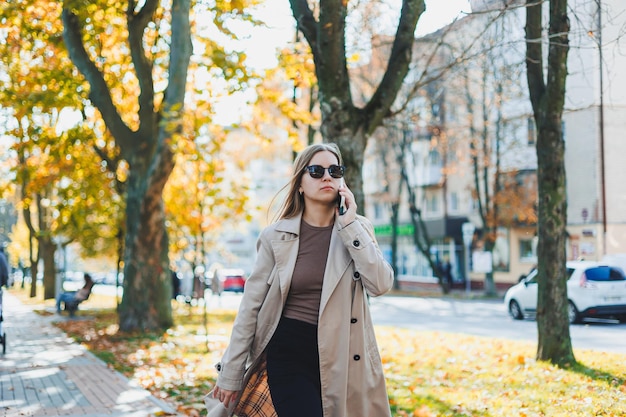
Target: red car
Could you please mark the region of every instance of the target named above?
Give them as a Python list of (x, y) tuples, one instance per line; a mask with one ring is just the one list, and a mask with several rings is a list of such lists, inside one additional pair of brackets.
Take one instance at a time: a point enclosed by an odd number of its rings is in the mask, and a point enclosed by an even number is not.
[(222, 291), (239, 292), (243, 292), (246, 279), (244, 271), (241, 269), (222, 269), (217, 271), (218, 276), (221, 288)]

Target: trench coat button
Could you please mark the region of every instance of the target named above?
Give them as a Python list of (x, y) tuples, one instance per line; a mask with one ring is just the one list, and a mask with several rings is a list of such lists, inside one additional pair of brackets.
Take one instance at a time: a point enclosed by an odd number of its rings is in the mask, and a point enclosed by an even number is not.
[(357, 271), (355, 271), (353, 275), (353, 277), (357, 279), (360, 278), (360, 273)]
[(360, 245), (360, 241), (358, 240), (354, 240), (353, 242), (353, 246), (355, 247), (359, 247)]
[(357, 318), (351, 318), (350, 322), (353, 324), (357, 322)]
[(358, 355), (354, 355), (353, 358), (355, 361), (359, 361), (360, 359), (360, 355), (356, 354)]
[(220, 372), (222, 367), (221, 364), (222, 363), (219, 363), (215, 365), (216, 370), (219, 372)]

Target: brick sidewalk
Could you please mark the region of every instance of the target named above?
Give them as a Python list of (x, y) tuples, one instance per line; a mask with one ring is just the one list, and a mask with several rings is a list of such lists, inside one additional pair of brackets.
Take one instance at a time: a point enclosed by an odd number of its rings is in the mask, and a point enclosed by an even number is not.
[(105, 363), (67, 337), (62, 331), (51, 324), (58, 316), (43, 317), (38, 315), (5, 290), (3, 294), (3, 316), (2, 331), (6, 334), (7, 344), (5, 356), (0, 353), (0, 417), (39, 416), (73, 416), (90, 417), (113, 416), (125, 417), (178, 416), (173, 407), (154, 397), (146, 390), (134, 385), (121, 374), (108, 368)]

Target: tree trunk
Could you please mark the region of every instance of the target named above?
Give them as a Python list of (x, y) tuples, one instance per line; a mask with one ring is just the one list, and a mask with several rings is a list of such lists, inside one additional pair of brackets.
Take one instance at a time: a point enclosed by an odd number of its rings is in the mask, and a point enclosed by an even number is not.
[(493, 272), (487, 272), (485, 275), (485, 295), (488, 296), (492, 297), (497, 295), (497, 293), (495, 285)]
[(574, 359), (571, 343), (567, 310), (568, 310), (566, 260), (566, 212), (567, 208), (564, 160), (564, 145), (560, 130), (560, 119), (552, 121), (544, 119), (539, 131), (540, 140), (537, 144), (539, 193), (538, 226), (539, 239), (538, 244), (538, 295), (537, 314), (538, 336), (538, 359), (563, 364), (572, 363)]
[(568, 40), (569, 26), (566, 0), (549, 0), (550, 20), (548, 33), (549, 47), (547, 69), (547, 82), (544, 78), (542, 18), (542, 2), (527, 1), (526, 18), (526, 38), (527, 42), (526, 63), (530, 98), (538, 134), (536, 149), (538, 164), (538, 300), (537, 313), (538, 341), (537, 359), (551, 362), (563, 367), (576, 363), (572, 349), (567, 311), (566, 238), (567, 212), (566, 177), (564, 161), (564, 142), (562, 128), (562, 119), (567, 71)]
[(119, 309), (120, 331), (141, 331), (165, 329), (173, 324), (171, 306), (172, 283), (169, 271), (168, 242), (162, 193), (165, 185), (173, 169), (172, 138), (181, 132), (183, 116), (188, 67), (192, 51), (190, 28), (190, 0), (172, 0), (171, 5), (171, 20), (166, 23), (170, 27), (168, 76), (166, 88), (161, 99), (156, 100), (153, 73), (154, 62), (148, 59), (144, 35), (151, 25), (159, 25), (154, 20), (161, 2), (155, 0), (147, 0), (139, 5), (131, 3), (127, 17), (129, 51), (140, 89), (138, 97), (139, 109), (137, 115), (140, 123), (135, 131), (125, 123), (114, 103), (111, 90), (102, 71), (91, 58), (85, 46), (80, 18), (69, 8), (65, 6), (62, 14), (64, 26), (64, 39), (72, 60), (90, 84), (90, 99), (99, 110), (123, 157), (129, 163), (129, 171), (127, 191), (124, 281), (124, 293)]
[[(41, 255), (41, 245), (38, 243), (36, 248), (33, 243), (38, 241), (37, 237), (38, 233), (35, 229), (31, 215), (32, 215), (30, 205), (26, 204), (23, 209), (23, 217), (29, 232), (29, 256), (31, 275), (30, 297), (35, 298), (37, 294), (37, 279), (40, 255)], [(38, 207), (37, 213), (41, 213), (42, 209), (40, 204), (40, 200), (39, 196), (36, 196)], [(26, 188), (27, 181), (23, 180), (21, 191), (23, 193)], [(22, 200), (26, 197), (22, 193)], [(41, 216), (38, 223), (42, 223)]]
[[(129, 178), (127, 192), (125, 256), (124, 273), (124, 291), (119, 310), (119, 322), (121, 331), (165, 329), (172, 325), (171, 298), (172, 289), (168, 255), (168, 239), (165, 227), (165, 214), (162, 196), (164, 181), (156, 181), (142, 170), (133, 170)], [(157, 167), (158, 172), (152, 174), (168, 177), (169, 173), (161, 167)], [(146, 183), (150, 184), (146, 189)]]
[[(493, 269), (492, 272), (485, 273), (485, 280), (484, 282), (485, 288), (484, 288), (486, 296), (496, 296), (497, 294), (494, 278)], [(495, 239), (493, 238), (486, 239), (485, 250), (491, 254), (491, 259), (493, 259), (493, 250), (495, 243)], [(495, 236), (495, 231), (488, 230), (486, 236)]]
[[(349, 129), (340, 129), (335, 118), (331, 118), (322, 123), (322, 132), (326, 132), (323, 136), (325, 142), (335, 142), (341, 150), (346, 168), (345, 180), (346, 184), (354, 194), (358, 213), (363, 215), (365, 212), (365, 200), (363, 188), (362, 170), (366, 143), (366, 139), (362, 131)], [(336, 130), (340, 130), (340, 134), (335, 134)]]
[(394, 272), (395, 279), (394, 282), (394, 289), (398, 290), (400, 287), (398, 279), (398, 229), (397, 231), (399, 220), (399, 201), (391, 203), (391, 258), (391, 265)]
[(55, 289), (56, 285), (57, 273), (55, 263), (55, 252), (56, 248), (51, 239), (46, 237), (46, 238), (38, 238), (39, 245), (39, 249), (43, 263), (43, 270), (44, 300), (57, 298)]
[[(30, 298), (35, 298), (37, 295), (37, 285), (38, 263), (38, 259), (37, 257), (33, 258), (31, 256), (31, 268), (30, 266), (31, 282), (30, 290), (29, 294)], [(31, 241), (32, 243), (32, 239), (31, 237)]]

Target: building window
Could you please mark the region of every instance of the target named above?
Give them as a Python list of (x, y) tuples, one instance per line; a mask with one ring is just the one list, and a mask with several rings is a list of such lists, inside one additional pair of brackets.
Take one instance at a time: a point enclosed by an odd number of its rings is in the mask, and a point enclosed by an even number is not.
[(478, 201), (470, 194), (469, 196), (468, 207), (469, 205), (468, 210), (469, 212), (473, 212), (477, 210), (478, 208)]
[(382, 204), (377, 202), (377, 203), (374, 204), (374, 219), (380, 220), (383, 216), (383, 209)]
[(450, 212), (458, 212), (459, 210), (459, 197), (457, 192), (452, 192), (451, 194), (450, 192), (449, 208)]
[(433, 213), (437, 213), (439, 209), (438, 206), (438, 200), (437, 196), (433, 195), (427, 198), (427, 212), (432, 214)]
[(439, 166), (441, 161), (439, 153), (435, 150), (431, 150), (429, 153), (428, 158), (428, 163), (432, 166)]
[(536, 247), (534, 239), (523, 239), (519, 241), (520, 253), (520, 262), (531, 263), (536, 263), (537, 259), (536, 254)]
[(508, 272), (510, 267), (510, 258), (509, 235), (509, 229), (502, 227), (498, 227), (496, 231), (496, 238), (492, 252), (492, 262), (494, 270), (499, 271), (504, 271)]

